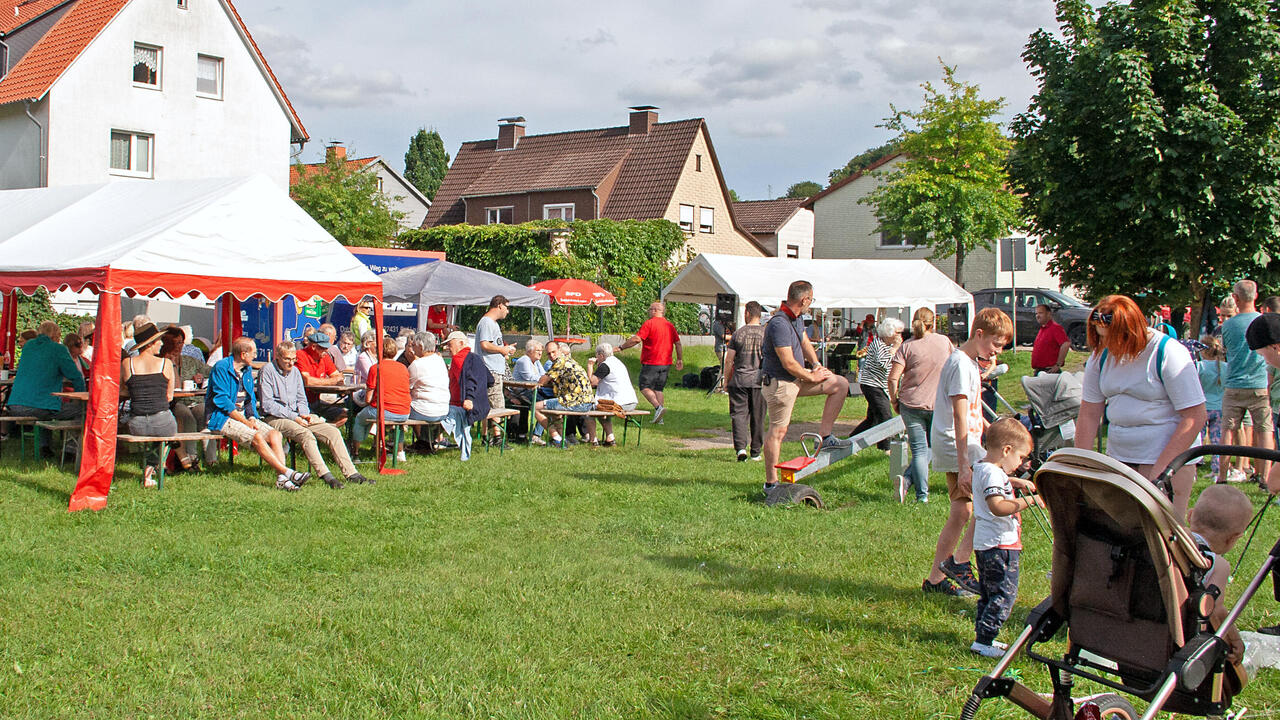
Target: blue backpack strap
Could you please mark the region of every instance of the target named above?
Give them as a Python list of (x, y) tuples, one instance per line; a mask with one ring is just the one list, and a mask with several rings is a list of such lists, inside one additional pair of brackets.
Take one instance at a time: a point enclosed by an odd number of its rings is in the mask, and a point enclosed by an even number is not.
[(1162, 335), (1157, 347), (1156, 359), (1157, 365), (1157, 377), (1163, 386), (1163, 364), (1165, 356), (1165, 349), (1166, 345), (1170, 339), (1170, 335)]

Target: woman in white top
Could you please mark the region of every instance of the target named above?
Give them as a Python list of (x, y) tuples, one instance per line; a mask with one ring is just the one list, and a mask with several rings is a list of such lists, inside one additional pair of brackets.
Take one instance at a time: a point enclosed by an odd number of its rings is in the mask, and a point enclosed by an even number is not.
[[(1125, 295), (1106, 296), (1090, 315), (1087, 333), (1092, 354), (1086, 364), (1075, 444), (1077, 448), (1092, 449), (1105, 411), (1109, 425), (1106, 453), (1153, 481), (1175, 457), (1193, 446), (1206, 421), (1205, 399), (1194, 363), (1187, 349), (1175, 340), (1146, 326), (1145, 318), (1135, 302)], [(1195, 464), (1188, 464), (1172, 477), (1175, 509), (1185, 518), (1195, 474)]]
[(437, 351), (437, 337), (429, 332), (419, 332), (412, 339), (412, 350), (415, 359), (409, 365), (411, 408), (410, 417), (414, 420), (441, 422), (449, 415), (450, 388), (448, 371), (442, 357)]
[[(632, 386), (627, 368), (614, 354), (614, 348), (608, 343), (600, 343), (596, 348), (596, 355), (587, 361), (587, 370), (591, 383), (596, 389), (598, 399), (612, 400), (627, 411), (634, 410), (638, 402), (635, 388)], [(605, 417), (600, 420), (605, 433), (603, 445), (609, 447), (615, 445), (615, 439), (611, 417)], [(594, 422), (589, 420), (589, 434), (594, 436)]]

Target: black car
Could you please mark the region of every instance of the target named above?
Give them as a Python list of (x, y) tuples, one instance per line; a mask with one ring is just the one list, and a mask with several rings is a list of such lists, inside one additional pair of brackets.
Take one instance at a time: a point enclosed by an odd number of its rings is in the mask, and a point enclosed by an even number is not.
[[(1086, 324), (1091, 308), (1075, 298), (1060, 292), (1043, 288), (1017, 288), (1016, 293), (1016, 335), (1018, 345), (1032, 344), (1039, 329), (1035, 316), (1036, 305), (1047, 304), (1053, 308), (1054, 319), (1063, 327), (1076, 350), (1086, 350)], [(986, 289), (973, 292), (975, 312), (987, 307), (995, 307), (1012, 316), (1014, 307), (1014, 290), (1007, 289)]]

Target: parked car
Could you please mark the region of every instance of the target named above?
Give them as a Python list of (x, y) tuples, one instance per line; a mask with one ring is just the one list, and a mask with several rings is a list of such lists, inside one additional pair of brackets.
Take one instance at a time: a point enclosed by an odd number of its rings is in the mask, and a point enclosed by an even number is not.
[[(1074, 349), (1082, 351), (1086, 349), (1086, 324), (1091, 308), (1077, 299), (1060, 292), (1043, 288), (1017, 288), (1016, 293), (1017, 310), (1016, 319), (1016, 338), (1019, 345), (1032, 344), (1039, 329), (1035, 316), (1036, 305), (1047, 304), (1053, 308), (1054, 319), (1063, 327), (1071, 341)], [(975, 312), (986, 307), (995, 307), (1012, 316), (1014, 305), (1014, 290), (1007, 289), (986, 289), (973, 292)]]

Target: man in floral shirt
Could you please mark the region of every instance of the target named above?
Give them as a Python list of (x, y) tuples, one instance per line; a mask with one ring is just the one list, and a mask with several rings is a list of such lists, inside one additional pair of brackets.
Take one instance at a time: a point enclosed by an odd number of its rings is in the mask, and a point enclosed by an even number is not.
[[(552, 362), (551, 368), (539, 379), (539, 386), (550, 386), (555, 397), (537, 403), (535, 407), (535, 417), (539, 426), (548, 427), (548, 416), (542, 410), (560, 410), (574, 412), (587, 412), (595, 409), (595, 398), (588, 374), (577, 362), (573, 360), (566, 345), (549, 341), (544, 349)], [(554, 444), (563, 443), (557, 427), (551, 427), (551, 442)], [(596, 440), (594, 433), (594, 423), (590, 423), (589, 440), (594, 444)], [(535, 437), (534, 444), (540, 444), (540, 438)]]

